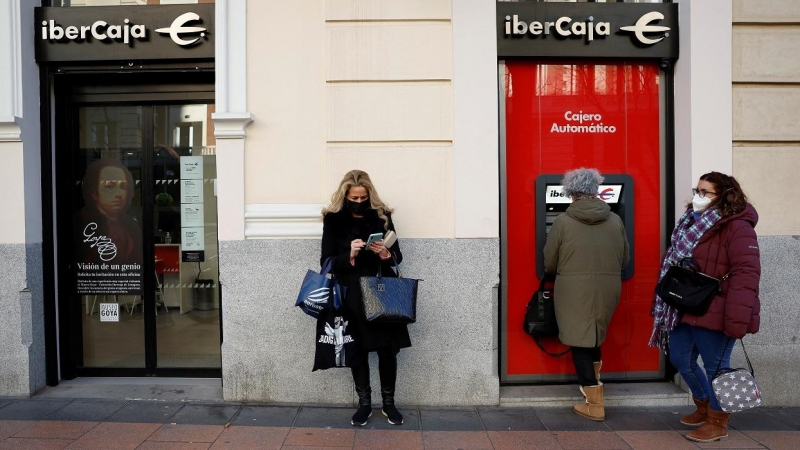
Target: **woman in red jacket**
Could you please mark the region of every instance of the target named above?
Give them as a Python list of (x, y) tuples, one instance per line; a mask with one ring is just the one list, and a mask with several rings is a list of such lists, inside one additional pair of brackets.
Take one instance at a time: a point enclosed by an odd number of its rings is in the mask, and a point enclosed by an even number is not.
[[(759, 217), (735, 178), (718, 172), (711, 172), (701, 176), (696, 188), (692, 189), (694, 198), (672, 232), (671, 244), (663, 258), (659, 281), (670, 265), (690, 256), (696, 261), (701, 272), (719, 279), (730, 274), (722, 284), (722, 292), (713, 299), (707, 313), (701, 316), (679, 313), (656, 296), (653, 309), (654, 325), (650, 345), (669, 352), (670, 360), (691, 390), (697, 410), (681, 419), (681, 423), (699, 428), (687, 434), (685, 438), (698, 442), (710, 442), (727, 439), (728, 414), (722, 411), (709, 384), (718, 367), (729, 367), (731, 354), (735, 340), (758, 331), (760, 322), (759, 282), (761, 270), (759, 248), (755, 229)], [(704, 369), (698, 365), (698, 355), (702, 358)]]

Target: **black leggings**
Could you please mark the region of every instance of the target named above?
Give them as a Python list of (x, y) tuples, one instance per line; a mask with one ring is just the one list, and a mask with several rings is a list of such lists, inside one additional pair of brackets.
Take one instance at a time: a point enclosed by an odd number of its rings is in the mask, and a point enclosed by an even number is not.
[[(379, 371), (381, 387), (381, 393), (385, 404), (393, 403), (395, 387), (397, 375), (397, 358), (398, 350), (386, 347), (377, 350), (379, 362)], [(357, 389), (369, 392), (371, 391), (370, 384), (369, 353), (362, 351), (359, 355), (360, 364), (356, 367), (351, 368), (353, 379)]]
[(595, 375), (593, 363), (601, 361), (601, 352), (600, 347), (573, 347), (571, 349), (572, 356), (578, 380), (581, 386), (594, 386), (598, 385), (598, 381)]

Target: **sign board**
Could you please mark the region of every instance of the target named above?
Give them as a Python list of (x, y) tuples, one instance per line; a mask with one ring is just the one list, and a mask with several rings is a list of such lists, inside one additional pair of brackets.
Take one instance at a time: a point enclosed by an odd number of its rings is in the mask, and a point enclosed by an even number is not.
[(204, 184), (202, 180), (195, 180), (181, 180), (181, 204), (204, 204)]
[(35, 41), (36, 61), (41, 62), (101, 61), (140, 61), (169, 59), (173, 60), (186, 59), (197, 60), (214, 58), (214, 4), (198, 4), (140, 6), (90, 7), (35, 7)]
[(100, 307), (99, 312), (100, 322), (119, 322), (119, 303), (100, 303)]
[(189, 179), (194, 180), (203, 180), (203, 166), (204, 162), (202, 156), (180, 156), (180, 176), (181, 180), (185, 180)]
[(679, 47), (678, 32), (678, 3), (603, 3), (497, 2), (497, 27), (498, 57), (502, 59), (518, 57), (586, 60), (595, 58), (629, 60), (652, 59), (677, 59)]

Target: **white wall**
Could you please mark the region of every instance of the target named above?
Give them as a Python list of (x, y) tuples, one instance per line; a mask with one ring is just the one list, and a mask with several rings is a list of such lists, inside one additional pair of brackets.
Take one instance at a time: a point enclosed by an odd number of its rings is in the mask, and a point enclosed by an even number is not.
[[(384, 201), (398, 210), (394, 220), (402, 237), (455, 237), (455, 197), (453, 49), (452, 6), (450, 0), (397, 2), (369, 0), (304, 0), (292, 2), (248, 2), (248, 106), (256, 119), (248, 129), (245, 158), (246, 237), (269, 238), (319, 238), (322, 224), (313, 220), (347, 171), (357, 168), (369, 172)], [(470, 150), (471, 137), (466, 135), (463, 156), (474, 164), (484, 163), (475, 153), (488, 151), (477, 142)], [(496, 234), (490, 221), (478, 218), (478, 231), (465, 232), (465, 237)], [(490, 179), (483, 194), (490, 199), (497, 184)], [(484, 88), (481, 104), (492, 104), (487, 98), (493, 82)], [(474, 184), (475, 168), (465, 172), (465, 176)], [(487, 153), (496, 155), (496, 141)], [(301, 22), (286, 20), (290, 17), (303, 17)]]
[(495, 23), (496, 5), (494, 1), (480, 0), (458, 0), (453, 3), (454, 72), (453, 81), (454, 90), (455, 238), (499, 237), (499, 165), (497, 51)]

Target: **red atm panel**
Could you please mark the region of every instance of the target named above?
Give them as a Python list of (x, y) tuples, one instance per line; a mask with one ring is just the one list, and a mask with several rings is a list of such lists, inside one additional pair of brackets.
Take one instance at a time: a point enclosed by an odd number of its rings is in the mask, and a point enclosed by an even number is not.
[[(546, 64), (507, 61), (504, 83), (505, 95), (505, 271), (503, 317), (502, 379), (507, 382), (541, 381), (570, 379), (575, 374), (570, 357), (553, 358), (541, 352), (532, 339), (521, 328), (525, 306), (538, 285), (536, 266), (535, 208), (542, 207), (543, 200), (535, 197), (536, 178), (541, 174), (561, 174), (570, 169), (581, 167), (595, 167), (603, 173), (629, 174), (634, 180), (634, 276), (623, 282), (621, 302), (612, 320), (606, 342), (602, 345), (605, 379), (638, 379), (659, 377), (661, 358), (657, 350), (647, 346), (652, 324), (649, 312), (660, 260), (661, 226), (661, 201), (659, 69), (656, 64)], [(555, 351), (563, 348), (556, 339), (544, 342)]]

